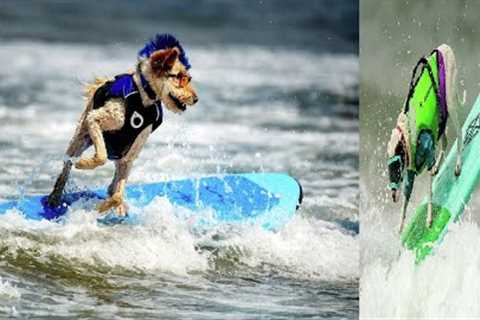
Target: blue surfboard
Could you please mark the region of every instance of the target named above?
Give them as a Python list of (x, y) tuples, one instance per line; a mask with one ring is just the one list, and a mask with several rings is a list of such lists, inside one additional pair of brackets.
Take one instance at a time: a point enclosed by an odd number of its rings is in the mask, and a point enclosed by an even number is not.
[[(262, 226), (266, 230), (277, 230), (292, 219), (302, 200), (302, 189), (298, 181), (286, 174), (276, 173), (252, 173), (248, 174), (231, 174), (200, 177), (155, 183), (127, 185), (125, 196), (130, 208), (127, 216), (123, 218), (118, 217), (112, 212), (96, 220), (102, 223), (106, 224), (129, 223), (134, 224), (140, 220), (143, 213), (141, 209), (149, 205), (158, 197), (166, 198), (174, 206), (189, 209), (177, 211), (188, 212), (184, 217), (196, 227), (206, 229), (219, 225), (230, 224), (253, 224)], [(16, 209), (28, 219), (39, 220), (60, 220), (65, 216), (72, 205), (87, 203), (93, 208), (95, 204), (101, 201), (107, 197), (106, 188), (97, 190), (68, 193), (63, 195), (61, 205), (57, 207), (48, 207), (46, 195), (40, 195), (26, 196), (18, 200), (0, 203), (0, 216), (12, 209)]]

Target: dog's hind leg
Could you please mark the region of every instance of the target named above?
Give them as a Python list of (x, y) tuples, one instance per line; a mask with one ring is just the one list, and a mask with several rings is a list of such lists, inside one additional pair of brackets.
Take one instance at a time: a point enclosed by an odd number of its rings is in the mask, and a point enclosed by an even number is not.
[(409, 200), (406, 198), (404, 198), (404, 202), (403, 205), (401, 218), (399, 230), (399, 234), (401, 234), (403, 230), (405, 221), (406, 219), (406, 214), (408, 206)]
[(107, 152), (105, 143), (102, 132), (104, 131), (117, 130), (123, 126), (125, 118), (125, 108), (123, 102), (119, 99), (115, 99), (107, 102), (102, 108), (90, 111), (86, 117), (85, 123), (91, 140), (95, 148), (95, 153), (93, 157), (81, 159), (74, 164), (77, 169), (93, 169), (104, 164), (107, 159)]
[(432, 166), (431, 174), (435, 175), (434, 176), (438, 174), (440, 166), (443, 161), (445, 154), (445, 150), (447, 149), (448, 143), (447, 137), (446, 134), (444, 134), (441, 139), (440, 144), (440, 150), (436, 161), (433, 167)]
[(65, 155), (62, 172), (60, 174), (57, 178), (53, 189), (48, 198), (48, 202), (49, 206), (59, 206), (63, 191), (69, 177), (73, 163), (71, 158), (80, 156), (91, 144), (91, 142), (88, 136), (88, 131), (85, 125), (85, 119), (89, 110), (91, 110), (93, 105), (91, 100), (87, 103), (85, 111), (82, 114), (79, 120), (74, 134), (68, 145)]
[(55, 183), (54, 187), (48, 198), (48, 202), (49, 206), (59, 206), (62, 194), (69, 177), (73, 163), (71, 158), (80, 156), (90, 145), (91, 147), (91, 142), (86, 131), (87, 130), (79, 130), (72, 140), (66, 152), (66, 157), (63, 164), (63, 168)]

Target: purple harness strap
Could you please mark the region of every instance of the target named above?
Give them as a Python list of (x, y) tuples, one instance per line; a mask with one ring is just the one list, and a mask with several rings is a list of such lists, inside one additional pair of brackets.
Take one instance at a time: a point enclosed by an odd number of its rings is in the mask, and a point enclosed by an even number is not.
[(445, 67), (444, 58), (442, 54), (439, 50), (436, 49), (431, 52), (437, 52), (437, 60), (439, 79), (438, 97), (440, 112), (441, 117), (439, 127), (439, 137), (444, 133), (448, 116), (448, 107), (446, 99), (446, 82)]

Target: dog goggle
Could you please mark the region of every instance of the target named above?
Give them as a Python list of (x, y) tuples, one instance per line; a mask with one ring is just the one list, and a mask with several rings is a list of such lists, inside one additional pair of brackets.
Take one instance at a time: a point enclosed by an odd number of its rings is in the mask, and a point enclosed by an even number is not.
[(395, 190), (399, 189), (401, 180), (402, 179), (403, 163), (401, 158), (398, 154), (394, 156), (390, 157), (387, 162), (388, 167), (390, 184), (389, 183), (388, 188), (391, 190)]
[(167, 74), (167, 77), (177, 79), (178, 82), (180, 87), (184, 87), (190, 82), (192, 78), (190, 75), (181, 72), (177, 74), (170, 74), (172, 73)]

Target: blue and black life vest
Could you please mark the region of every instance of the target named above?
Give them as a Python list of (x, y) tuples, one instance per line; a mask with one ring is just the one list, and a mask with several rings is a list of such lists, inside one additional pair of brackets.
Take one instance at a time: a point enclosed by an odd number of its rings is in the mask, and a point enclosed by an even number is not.
[[(131, 74), (123, 74), (115, 77), (115, 79), (107, 82), (96, 90), (93, 99), (93, 109), (98, 109), (104, 106), (109, 99), (116, 98), (122, 98), (125, 102), (125, 121), (123, 126), (120, 130), (102, 132), (105, 142), (107, 151), (108, 159), (113, 160), (117, 160), (123, 158), (129, 151), (139, 134), (148, 126), (152, 125), (152, 132), (158, 128), (162, 122), (163, 114), (161, 103), (157, 101), (152, 105), (148, 106), (144, 106), (137, 86)], [(154, 92), (142, 76), (142, 85), (149, 97), (155, 99)]]

